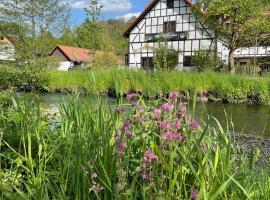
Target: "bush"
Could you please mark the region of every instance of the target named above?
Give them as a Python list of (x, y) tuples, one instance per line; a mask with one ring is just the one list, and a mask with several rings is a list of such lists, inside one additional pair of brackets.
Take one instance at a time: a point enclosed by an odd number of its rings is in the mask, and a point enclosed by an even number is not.
[(40, 90), (44, 90), (42, 89), (46, 88), (47, 82), (47, 78), (43, 72), (42, 71), (44, 70), (34, 67), (30, 66), (26, 66), (16, 67), (12, 65), (8, 65), (10, 66), (0, 66), (0, 90), (8, 90), (14, 88), (25, 91)]
[(178, 63), (178, 52), (172, 49), (169, 49), (168, 47), (168, 43), (165, 41), (161, 41), (158, 43), (158, 47), (154, 49), (154, 66), (156, 70), (171, 70), (175, 69), (175, 68)]
[(221, 58), (216, 57), (215, 52), (207, 49), (208, 50), (200, 50), (195, 52), (195, 54), (192, 59), (193, 59), (192, 61), (194, 65), (194, 69), (199, 72), (210, 71), (220, 71), (223, 69), (225, 69), (225, 67), (223, 63), (220, 59)]

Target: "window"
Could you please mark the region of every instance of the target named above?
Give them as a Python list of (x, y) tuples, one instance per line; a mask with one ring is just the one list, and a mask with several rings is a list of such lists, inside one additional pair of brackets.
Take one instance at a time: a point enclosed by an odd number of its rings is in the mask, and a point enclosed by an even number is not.
[(125, 65), (129, 65), (129, 54), (125, 54)]
[(174, 8), (174, 0), (167, 0), (167, 8)]
[(164, 22), (163, 28), (163, 32), (166, 33), (176, 32), (176, 21), (171, 21), (169, 22)]
[(192, 56), (184, 56), (184, 60), (183, 63), (184, 67), (189, 67), (193, 66), (192, 60)]
[(142, 61), (141, 65), (143, 69), (150, 70), (154, 68), (153, 59), (152, 57), (142, 57)]

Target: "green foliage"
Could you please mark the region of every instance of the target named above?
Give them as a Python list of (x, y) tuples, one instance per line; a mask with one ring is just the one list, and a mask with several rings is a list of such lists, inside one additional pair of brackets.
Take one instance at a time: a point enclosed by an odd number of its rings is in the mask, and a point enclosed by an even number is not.
[(222, 62), (217, 56), (214, 51), (210, 50), (205, 50), (201, 49), (203, 50), (196, 51), (194, 56), (192, 57), (192, 61), (194, 65), (195, 70), (199, 72), (210, 71), (218, 71), (222, 70), (224, 64)]
[[(221, 0), (200, 0), (195, 7), (195, 10), (198, 17), (211, 28), (214, 30), (218, 38), (222, 38), (227, 42), (230, 53), (229, 54), (229, 70), (231, 73), (235, 73), (234, 58), (234, 51), (238, 48), (248, 45), (255, 44), (257, 45), (260, 40), (265, 37), (264, 33), (269, 32), (270, 28), (269, 17), (262, 15), (265, 10), (267, 5), (269, 6), (269, 1), (261, 0), (256, 1), (252, 0), (229, 0), (225, 1)], [(206, 12), (201, 12), (202, 9)]]
[(171, 70), (175, 69), (175, 68), (178, 63), (178, 52), (172, 49), (169, 49), (168, 44), (166, 41), (159, 41), (158, 43), (158, 47), (154, 49), (154, 63), (155, 69), (160, 70)]
[(47, 83), (47, 79), (45, 75), (40, 68), (36, 68), (36, 66), (15, 67), (11, 65), (12, 66), (0, 66), (0, 90), (9, 90), (14, 88), (20, 90), (26, 91), (39, 90), (46, 88)]
[(186, 93), (186, 91), (197, 92), (205, 95), (209, 100), (233, 103), (250, 102), (254, 103), (269, 104), (269, 92), (270, 83), (268, 78), (260, 78), (237, 75), (229, 75), (221, 73), (198, 73), (173, 71), (152, 73), (141, 70), (136, 71), (132, 70), (122, 70), (111, 68), (109, 69), (97, 69), (93, 71), (75, 71), (67, 72), (53, 71), (47, 72), (44, 76), (49, 78), (48, 90), (52, 92), (56, 91), (71, 92), (80, 91), (84, 93), (91, 94), (116, 95), (116, 89), (115, 84), (122, 88), (122, 92), (127, 94), (131, 91), (135, 91), (141, 93), (143, 96), (151, 98), (156, 98), (156, 96), (164, 96), (171, 91), (176, 91)]
[[(100, 99), (81, 99), (74, 97), (59, 106), (59, 111), (54, 115), (44, 109), (37, 98), (19, 103), (13, 98), (13, 106), (7, 110), (0, 108), (0, 199), (42, 199), (46, 200), (53, 199), (159, 199), (191, 199), (191, 192), (199, 195), (199, 199), (207, 200), (212, 199), (233, 199), (237, 200), (246, 199), (254, 199), (268, 200), (270, 191), (269, 172), (255, 164), (257, 158), (256, 154), (251, 154), (251, 158), (240, 154), (227, 135), (229, 130), (225, 131), (215, 119), (210, 117), (204, 124), (201, 120), (198, 125), (183, 109), (183, 104), (166, 100), (173, 105), (174, 110), (163, 110), (157, 119), (153, 119), (153, 112), (156, 107), (162, 106), (161, 102), (150, 102), (148, 107), (141, 98), (139, 107), (120, 107), (127, 111), (123, 113), (119, 112)], [(164, 140), (165, 131), (157, 127), (161, 120), (169, 122), (185, 140)], [(120, 142), (126, 142), (126, 148), (120, 148)], [(177, 118), (182, 118), (179, 125), (175, 126)], [(129, 136), (125, 133), (130, 129), (134, 135)], [(181, 115), (177, 115), (177, 111), (181, 111)], [(148, 174), (149, 179), (142, 174)], [(127, 125), (128, 120), (132, 125)]]
[(102, 36), (102, 27), (97, 23), (89, 21), (86, 21), (80, 26), (76, 29), (77, 37), (76, 36), (76, 41), (79, 47), (87, 48), (89, 49), (98, 50), (103, 49), (104, 45), (103, 39)]

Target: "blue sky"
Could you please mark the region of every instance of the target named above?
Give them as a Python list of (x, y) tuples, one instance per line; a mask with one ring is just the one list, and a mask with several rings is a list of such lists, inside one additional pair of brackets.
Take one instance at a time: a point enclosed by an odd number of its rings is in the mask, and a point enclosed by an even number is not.
[[(142, 12), (148, 1), (149, 0), (101, 0), (101, 1), (104, 6), (103, 11), (100, 19), (116, 18), (120, 16), (126, 16), (137, 15), (141, 12)], [(90, 0), (69, 0), (71, 1), (72, 13), (71, 24), (78, 24), (84, 21), (85, 17), (84, 9), (82, 9), (88, 5), (89, 5)]]

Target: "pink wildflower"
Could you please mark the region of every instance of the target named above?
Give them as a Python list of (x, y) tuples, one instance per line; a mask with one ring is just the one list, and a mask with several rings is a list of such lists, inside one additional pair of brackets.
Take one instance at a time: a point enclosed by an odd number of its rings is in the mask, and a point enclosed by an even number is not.
[(175, 121), (175, 129), (180, 129), (181, 125), (181, 120), (177, 119)]
[(121, 138), (121, 134), (117, 132), (114, 136), (116, 140), (119, 140)]
[(179, 97), (179, 94), (175, 92), (170, 92), (168, 97), (170, 97), (168, 98), (175, 102)]
[(121, 152), (125, 151), (125, 150), (127, 147), (127, 143), (123, 141), (119, 143), (119, 149)]
[(162, 110), (160, 109), (155, 109), (153, 113), (152, 114), (152, 119), (158, 119), (160, 116), (162, 112)]
[(162, 136), (162, 139), (165, 143), (171, 141), (176, 141), (183, 142), (184, 138), (181, 134), (173, 131), (167, 131), (167, 133)]
[(126, 120), (121, 129), (121, 130), (123, 133), (127, 131), (131, 128), (132, 124), (130, 120)]
[(164, 120), (160, 122), (159, 126), (161, 129), (165, 129), (166, 130), (171, 129), (171, 125), (168, 123), (170, 122), (168, 122)]
[(146, 174), (148, 173), (144, 171), (142, 175), (143, 180), (149, 180), (150, 178), (148, 174)]
[(135, 107), (139, 107), (140, 106), (140, 102), (138, 101), (136, 101), (131, 104)]
[(128, 94), (126, 98), (127, 100), (131, 100), (135, 98), (138, 98), (139, 96), (139, 94), (135, 93), (132, 93)]
[(173, 105), (172, 105), (169, 103), (165, 103), (164, 105), (163, 103), (162, 109), (164, 110), (168, 110), (169, 111), (173, 109), (174, 108)]
[(151, 149), (149, 149), (145, 152), (144, 157), (144, 166), (146, 167), (151, 165), (153, 161), (153, 160), (157, 159), (157, 157)]
[(196, 120), (192, 120), (191, 124), (192, 128), (197, 129), (198, 129), (199, 125), (198, 121)]
[(125, 135), (128, 137), (132, 137), (133, 136), (133, 132), (129, 130), (125, 132)]
[(197, 190), (193, 187), (191, 189), (191, 197), (190, 195), (191, 199), (195, 200), (199, 199), (199, 191)]
[(97, 178), (98, 177), (96, 172), (93, 172), (91, 176), (92, 181), (93, 180)]

